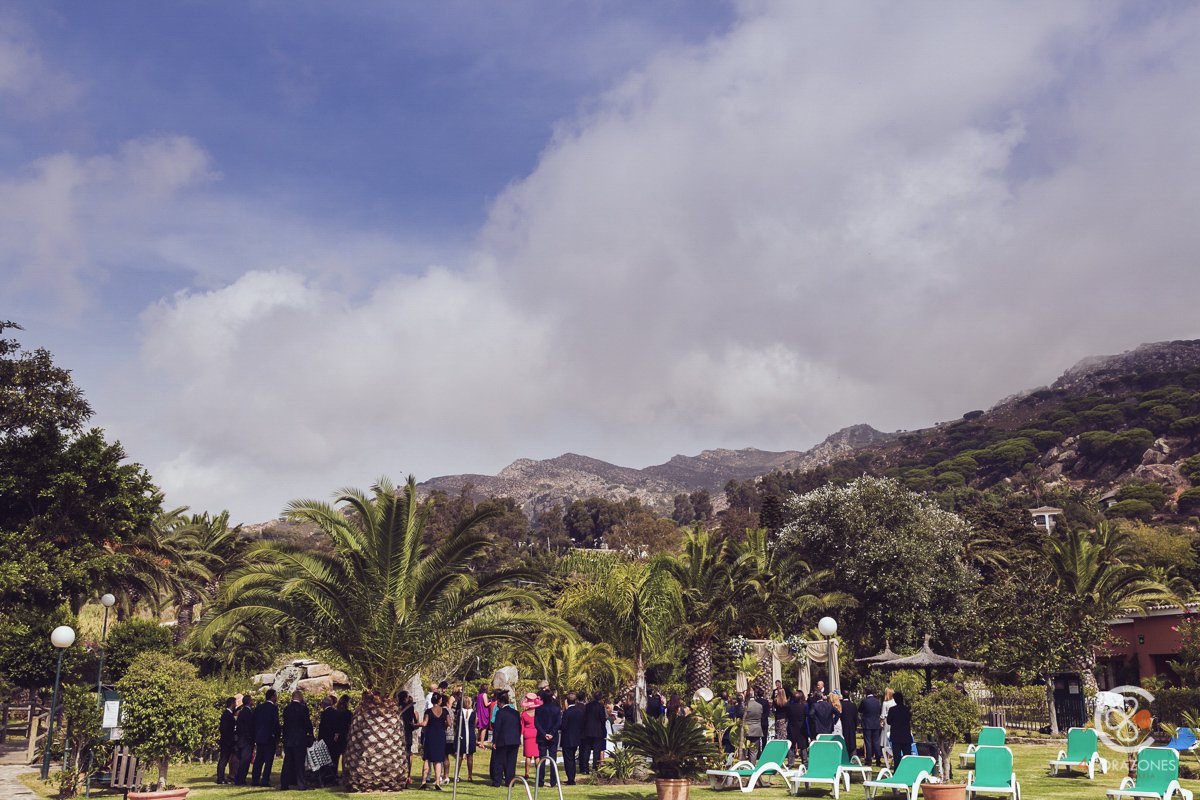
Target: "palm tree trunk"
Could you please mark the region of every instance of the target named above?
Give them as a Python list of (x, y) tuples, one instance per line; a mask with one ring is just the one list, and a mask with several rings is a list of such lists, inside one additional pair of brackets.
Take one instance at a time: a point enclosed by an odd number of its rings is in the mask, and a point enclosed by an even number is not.
[(1081, 677), (1085, 694), (1093, 696), (1098, 689), (1098, 683), (1095, 674), (1096, 662), (1095, 653), (1089, 650), (1079, 661), (1075, 666)]
[(188, 589), (180, 593), (176, 602), (176, 623), (173, 634), (173, 640), (175, 644), (181, 643), (187, 636), (192, 626), (194, 618), (194, 606), (201, 600), (195, 591)]
[(641, 722), (644, 717), (647, 699), (647, 690), (644, 659), (643, 654), (639, 651), (636, 656), (635, 661), (635, 683), (634, 696), (637, 719), (633, 721)]
[(711, 640), (706, 637), (697, 637), (688, 642), (688, 651), (686, 672), (689, 699), (699, 688), (710, 687), (712, 682), (712, 663)]
[(398, 704), (391, 698), (376, 702), (365, 696), (353, 718), (344, 755), (345, 777), (345, 788), (351, 792), (382, 791), (394, 792), (404, 790), (408, 779), (409, 759), (405, 747), (404, 729)]

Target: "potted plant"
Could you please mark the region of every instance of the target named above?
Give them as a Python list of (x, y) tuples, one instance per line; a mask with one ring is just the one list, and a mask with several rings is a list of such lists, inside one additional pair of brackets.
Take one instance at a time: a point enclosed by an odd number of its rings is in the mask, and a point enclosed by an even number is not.
[(922, 790), (927, 798), (942, 800), (964, 800), (966, 793), (966, 783), (954, 782), (950, 755), (955, 744), (968, 741), (980, 729), (980, 708), (963, 691), (951, 686), (943, 686), (917, 699), (912, 706), (912, 726), (915, 733), (928, 737), (936, 746), (941, 782), (923, 785)]
[(196, 676), (196, 667), (162, 653), (148, 652), (135, 658), (116, 687), (122, 698), (122, 722), (123, 740), (138, 757), (157, 766), (156, 791), (129, 793), (130, 800), (172, 800), (188, 796), (188, 788), (168, 789), (166, 779), (170, 758), (187, 756), (201, 745), (204, 709), (203, 688)]
[(687, 800), (691, 778), (701, 774), (706, 765), (717, 753), (703, 725), (691, 716), (676, 716), (664, 718), (651, 719), (638, 723), (627, 723), (620, 736), (623, 746), (650, 760), (659, 800)]

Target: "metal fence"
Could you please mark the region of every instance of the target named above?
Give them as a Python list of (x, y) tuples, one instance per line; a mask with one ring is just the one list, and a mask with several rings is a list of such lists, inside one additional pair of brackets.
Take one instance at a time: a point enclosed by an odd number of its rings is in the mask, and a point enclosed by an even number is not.
[(1049, 725), (1049, 714), (1044, 692), (1036, 687), (994, 687), (983, 689), (973, 689), (969, 691), (970, 697), (980, 706), (982, 721), (985, 725), (992, 725), (1019, 730), (1037, 731)]

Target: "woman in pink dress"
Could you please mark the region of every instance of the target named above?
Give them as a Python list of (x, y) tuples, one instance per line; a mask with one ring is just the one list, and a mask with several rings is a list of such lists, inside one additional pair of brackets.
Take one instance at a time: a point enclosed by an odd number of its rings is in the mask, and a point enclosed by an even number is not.
[(541, 699), (534, 693), (530, 692), (526, 694), (521, 706), (523, 711), (520, 716), (525, 760), (525, 778), (528, 779), (531, 765), (536, 768), (539, 752), (536, 729), (534, 721), (534, 710), (542, 704)]

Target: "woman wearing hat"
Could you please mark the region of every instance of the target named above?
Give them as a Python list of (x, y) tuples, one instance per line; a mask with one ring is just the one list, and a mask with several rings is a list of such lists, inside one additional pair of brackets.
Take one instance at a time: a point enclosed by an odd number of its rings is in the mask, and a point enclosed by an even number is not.
[(529, 778), (531, 765), (535, 768), (539, 757), (539, 748), (534, 716), (535, 709), (542, 705), (541, 699), (534, 692), (528, 692), (522, 701), (521, 728), (523, 743), (523, 749), (525, 757), (525, 778)]

